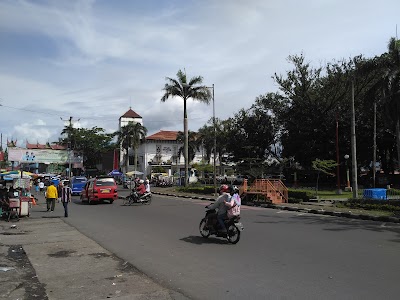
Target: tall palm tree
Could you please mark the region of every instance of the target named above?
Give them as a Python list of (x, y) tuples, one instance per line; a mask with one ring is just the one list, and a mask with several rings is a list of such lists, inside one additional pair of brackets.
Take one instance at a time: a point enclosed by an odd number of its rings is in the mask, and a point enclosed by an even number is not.
[(134, 122), (130, 121), (126, 126), (121, 127), (121, 130), (114, 134), (118, 137), (117, 144), (120, 145), (124, 149), (126, 154), (124, 159), (126, 172), (128, 171), (129, 163), (129, 148), (134, 148), (134, 170), (137, 171), (137, 151), (142, 139), (146, 137), (147, 131), (146, 127), (145, 127), (139, 123)]
[(162, 102), (165, 102), (168, 98), (173, 97), (179, 97), (183, 99), (184, 105), (184, 148), (185, 170), (185, 186), (187, 185), (188, 179), (188, 133), (187, 110), (187, 100), (191, 98), (191, 99), (209, 104), (212, 97), (211, 91), (208, 86), (201, 85), (203, 81), (203, 77), (199, 76), (195, 76), (188, 81), (185, 73), (180, 70), (177, 73), (177, 79), (166, 77), (167, 82), (163, 88), (164, 94), (161, 99)]

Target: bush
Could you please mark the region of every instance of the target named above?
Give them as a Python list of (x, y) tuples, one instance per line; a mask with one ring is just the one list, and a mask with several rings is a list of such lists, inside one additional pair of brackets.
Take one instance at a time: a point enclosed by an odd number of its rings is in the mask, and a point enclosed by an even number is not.
[(289, 203), (293, 203), (306, 202), (308, 201), (315, 196), (315, 192), (314, 191), (306, 190), (295, 190), (289, 189), (288, 192)]
[(351, 208), (363, 209), (368, 210), (377, 210), (395, 212), (400, 213), (400, 200), (387, 200), (367, 199), (351, 199), (348, 201), (343, 203), (344, 206)]
[(214, 187), (212, 186), (204, 186), (198, 185), (200, 186), (192, 185), (190, 186), (177, 188), (178, 191), (190, 193), (201, 194), (213, 194), (214, 192)]

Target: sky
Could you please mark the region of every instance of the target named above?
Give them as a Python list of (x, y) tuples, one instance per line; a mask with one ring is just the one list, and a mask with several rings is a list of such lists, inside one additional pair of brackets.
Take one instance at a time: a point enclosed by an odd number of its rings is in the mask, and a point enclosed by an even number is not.
[[(275, 73), (283, 75), (292, 68), (287, 59), (289, 55), (303, 55), (312, 66), (319, 67), (327, 63), (360, 55), (371, 57), (385, 53), (389, 39), (396, 36), (399, 19), (400, 0), (373, 1), (369, 0), (186, 0), (112, 0), (0, 0), (0, 130), (4, 149), (7, 140), (18, 140), (17, 146), (24, 147), (26, 143), (57, 142), (62, 130), (71, 116), (75, 128), (101, 127), (108, 133), (118, 131), (118, 119), (130, 108), (140, 115), (149, 135), (162, 130), (183, 131), (183, 100), (175, 97), (161, 103), (166, 77), (176, 78), (178, 70), (184, 70), (189, 78), (202, 75), (204, 85), (214, 88), (215, 117), (222, 119), (233, 117), (241, 108), (248, 109), (259, 95), (279, 90), (272, 77)], [(190, 100), (187, 105), (189, 130), (197, 131), (213, 117), (213, 106)]]

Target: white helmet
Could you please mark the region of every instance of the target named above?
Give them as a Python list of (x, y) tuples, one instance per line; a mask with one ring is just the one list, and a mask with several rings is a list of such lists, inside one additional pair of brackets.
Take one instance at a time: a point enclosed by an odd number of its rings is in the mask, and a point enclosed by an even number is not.
[(141, 184), (145, 182), (141, 179), (142, 180), (139, 180), (140, 185)]

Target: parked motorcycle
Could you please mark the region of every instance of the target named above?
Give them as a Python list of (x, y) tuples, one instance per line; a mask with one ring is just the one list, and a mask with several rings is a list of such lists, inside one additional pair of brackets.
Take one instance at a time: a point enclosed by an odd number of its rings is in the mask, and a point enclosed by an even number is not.
[(130, 195), (127, 196), (125, 200), (124, 205), (131, 205), (137, 203), (146, 204), (150, 204), (152, 199), (152, 195), (151, 192), (147, 192), (140, 196), (139, 195), (136, 190), (132, 190), (130, 194)]
[(225, 220), (225, 225), (228, 232), (221, 232), (217, 219), (216, 210), (212, 209), (208, 209), (206, 206), (206, 213), (205, 217), (201, 221), (199, 227), (200, 234), (207, 239), (210, 235), (214, 235), (218, 237), (222, 237), (226, 238), (230, 243), (234, 244), (239, 243), (241, 232), (245, 229), (240, 221), (240, 216), (238, 216)]

